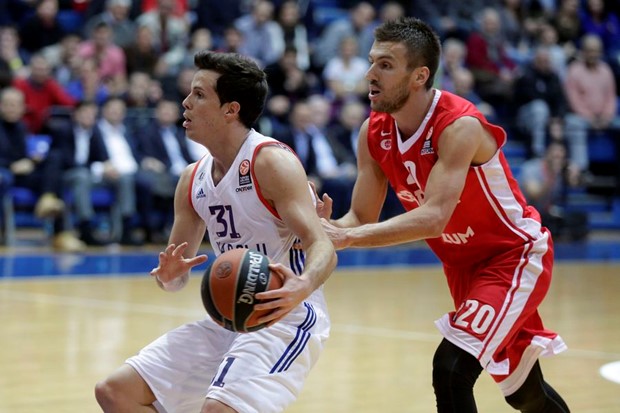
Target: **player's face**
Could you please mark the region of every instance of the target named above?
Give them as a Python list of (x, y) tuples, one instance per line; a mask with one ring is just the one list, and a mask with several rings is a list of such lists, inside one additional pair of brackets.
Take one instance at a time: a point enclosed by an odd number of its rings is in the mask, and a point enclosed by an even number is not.
[(216, 72), (205, 70), (199, 70), (195, 73), (191, 84), (191, 88), (190, 92), (183, 102), (183, 106), (185, 110), (183, 114), (184, 118), (183, 126), (186, 130), (187, 136), (191, 139), (198, 142), (203, 143), (203, 139), (213, 134), (223, 122), (224, 110), (215, 91), (216, 80), (220, 76)]
[(409, 98), (410, 94), (412, 72), (407, 68), (406, 51), (405, 46), (400, 43), (384, 42), (375, 42), (373, 45), (369, 54), (369, 60), (371, 65), (366, 74), (366, 78), (369, 82), (369, 97), (371, 108), (376, 111), (380, 112), (393, 113), (399, 111), (405, 104)]

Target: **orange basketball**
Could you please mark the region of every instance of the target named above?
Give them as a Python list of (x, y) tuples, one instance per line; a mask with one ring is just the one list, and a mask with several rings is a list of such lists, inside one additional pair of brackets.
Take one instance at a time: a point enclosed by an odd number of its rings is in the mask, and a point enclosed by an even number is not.
[(203, 276), (201, 286), (201, 296), (203, 304), (208, 314), (219, 324), (229, 330), (237, 332), (249, 332), (258, 330), (266, 326), (256, 321), (267, 312), (254, 310), (254, 305), (261, 302), (255, 298), (255, 294), (265, 291), (280, 288), (283, 283), (279, 276), (271, 273), (268, 267), (270, 261), (267, 256), (258, 251), (244, 248), (239, 248), (224, 252), (216, 258), (206, 270)]

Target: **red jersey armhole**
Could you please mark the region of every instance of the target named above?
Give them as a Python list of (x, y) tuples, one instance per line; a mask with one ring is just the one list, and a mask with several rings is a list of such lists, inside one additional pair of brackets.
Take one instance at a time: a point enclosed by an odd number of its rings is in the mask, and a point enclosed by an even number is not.
[(281, 218), (276, 209), (271, 205), (267, 201), (263, 195), (255, 175), (254, 169), (254, 165), (255, 159), (260, 149), (266, 146), (273, 145), (278, 146), (284, 149), (289, 151), (297, 156), (295, 152), (287, 145), (280, 142), (275, 141), (273, 142), (264, 142), (257, 145), (252, 156), (251, 169), (251, 175), (256, 189), (256, 193), (259, 198), (265, 207), (277, 218), (281, 220)]

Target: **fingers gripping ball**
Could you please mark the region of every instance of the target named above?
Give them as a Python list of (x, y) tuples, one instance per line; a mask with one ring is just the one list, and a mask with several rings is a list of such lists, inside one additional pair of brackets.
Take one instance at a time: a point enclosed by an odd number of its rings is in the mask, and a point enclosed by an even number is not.
[(259, 330), (267, 325), (256, 322), (259, 318), (265, 315), (268, 311), (256, 311), (253, 306), (260, 301), (255, 298), (255, 294), (265, 291), (280, 288), (283, 283), (279, 276), (271, 273), (268, 267), (270, 261), (267, 256), (255, 250), (240, 248), (227, 251), (218, 256), (207, 269), (203, 276), (201, 286), (201, 294), (203, 305), (210, 316), (220, 325), (229, 330), (237, 332), (249, 332)]

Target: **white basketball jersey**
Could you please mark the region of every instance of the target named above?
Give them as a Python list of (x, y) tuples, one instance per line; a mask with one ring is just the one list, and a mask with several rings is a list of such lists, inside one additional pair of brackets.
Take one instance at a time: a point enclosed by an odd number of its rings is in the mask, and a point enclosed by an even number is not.
[(300, 241), (282, 221), (275, 210), (264, 199), (255, 178), (253, 168), (255, 157), (261, 148), (267, 145), (276, 145), (285, 150), (292, 151), (289, 147), (252, 129), (227, 173), (216, 186), (213, 182), (212, 173), (213, 157), (209, 154), (200, 160), (195, 168), (190, 186), (192, 205), (201, 218), (206, 222), (210, 241), (216, 255), (231, 249), (243, 247), (258, 250), (270, 257), (272, 261), (281, 263), (290, 267), (298, 276), (303, 270), (305, 255)]

